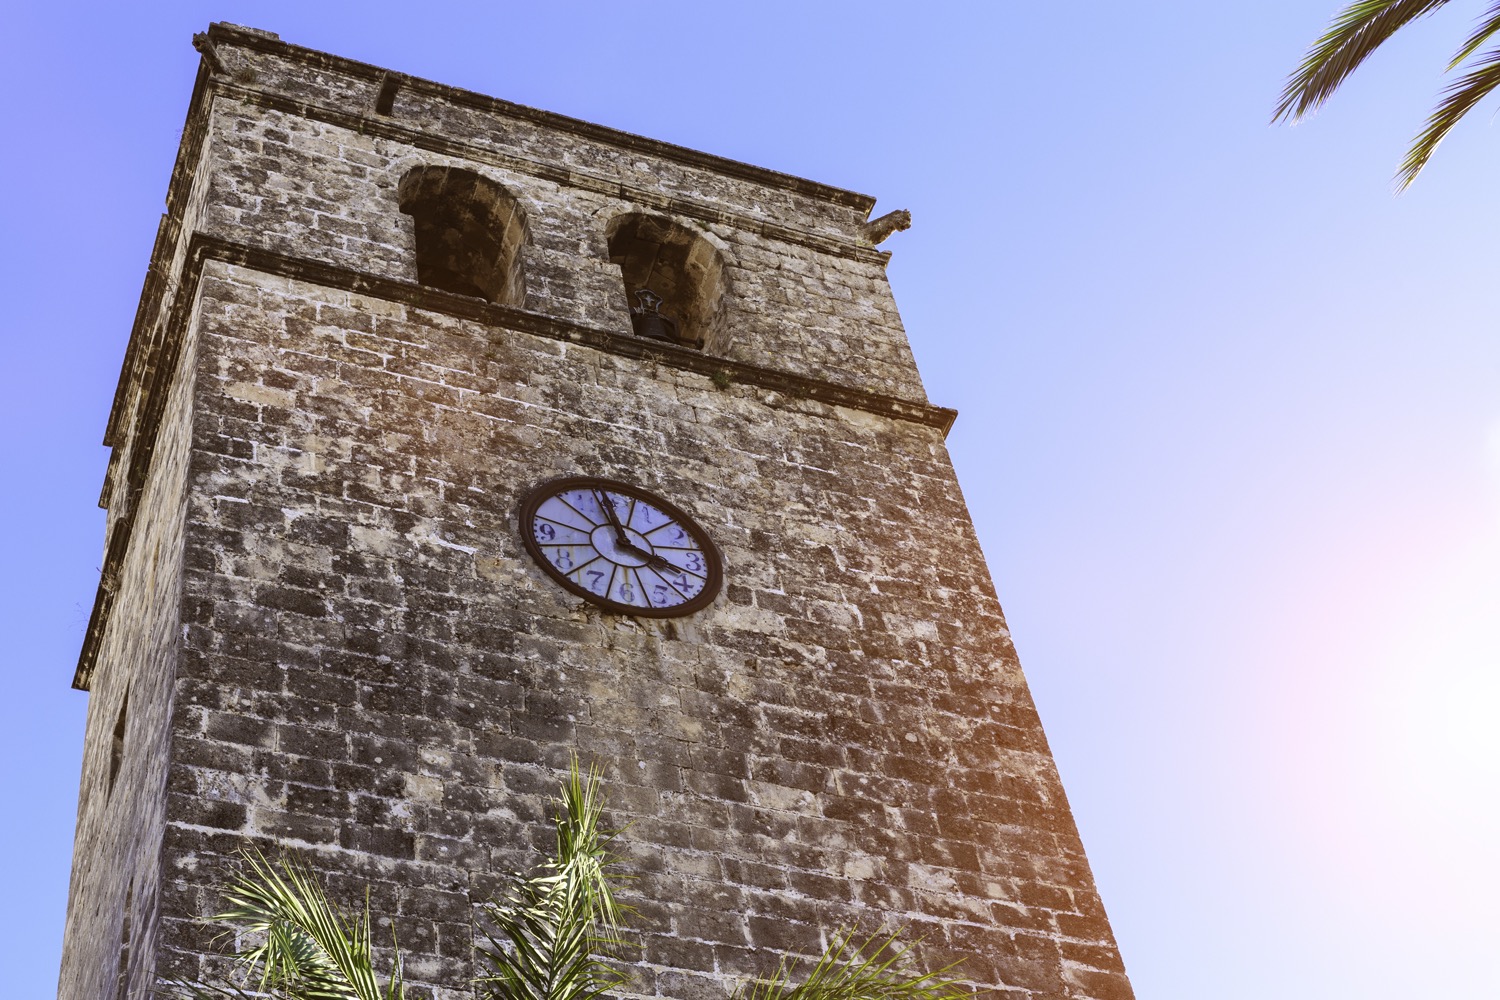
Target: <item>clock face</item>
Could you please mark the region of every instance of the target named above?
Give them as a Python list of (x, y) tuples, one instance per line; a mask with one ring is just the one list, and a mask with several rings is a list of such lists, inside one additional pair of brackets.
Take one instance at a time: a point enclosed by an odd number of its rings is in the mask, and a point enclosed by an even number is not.
[(677, 507), (643, 490), (610, 480), (587, 477), (571, 477), (542, 483), (526, 498), (521, 511), (521, 530), (526, 548), (548, 574), (567, 590), (613, 612), (650, 617), (685, 615), (706, 606), (716, 596), (722, 581), (721, 560), (708, 535)]

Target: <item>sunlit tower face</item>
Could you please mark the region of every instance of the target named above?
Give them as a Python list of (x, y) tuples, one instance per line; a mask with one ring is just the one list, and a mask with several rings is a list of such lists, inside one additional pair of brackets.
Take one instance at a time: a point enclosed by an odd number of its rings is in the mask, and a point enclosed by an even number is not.
[(108, 556), (77, 679), (94, 703), (86, 761), (63, 979), (65, 996), (141, 996), (161, 979), (209, 980), (222, 971), (202, 922), (219, 908), (214, 882), (235, 848), (297, 846), (334, 886), (370, 885), (371, 912), (398, 929), (413, 980), (446, 1000), (472, 989), (473, 909), (546, 833), (544, 806), (573, 753), (604, 768), (643, 906), (635, 968), (646, 992), (709, 998), (765, 972), (767, 953), (817, 954), (830, 928), (908, 924), (929, 967), (963, 954), (975, 985), (1029, 995), (1114, 1000), (1131, 993), (943, 443), (956, 414), (926, 400), (875, 244), (910, 223), (901, 211), (870, 221), (873, 198), (306, 51), (262, 33), (216, 24), (200, 42), (206, 58), (112, 425)]

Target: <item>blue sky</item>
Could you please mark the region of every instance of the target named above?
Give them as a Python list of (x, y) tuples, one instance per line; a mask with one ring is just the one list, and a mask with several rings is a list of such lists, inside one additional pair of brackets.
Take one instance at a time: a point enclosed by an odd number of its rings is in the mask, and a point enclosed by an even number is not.
[(237, 3), (33, 4), (13, 12), (3, 45), (5, 240), (0, 242), (11, 355), (0, 394), (3, 522), (13, 525), (2, 589), (13, 693), (0, 704), (0, 780), (11, 818), (0, 837), (15, 870), (0, 908), (0, 943), (13, 996), (47, 996), (56, 988), (85, 696), (68, 688), (101, 560), (102, 432), (196, 69), (189, 36), (215, 18), (271, 29), (290, 41), (880, 196), (879, 209), (910, 208), (916, 226), (890, 240), (892, 282), (932, 400), (961, 411), (949, 443), (1130, 973), (1142, 1000), (1485, 995), (1493, 991), (1500, 769), (1500, 347), (1493, 303), (1499, 138), (1487, 106), (1467, 120), (1408, 194), (1392, 197), (1395, 165), (1441, 85), (1440, 68), (1482, 3), (1457, 3), (1370, 62), (1316, 120), (1293, 129), (1266, 125), (1282, 79), (1335, 8), (1329, 0), (1043, 4), (537, 4)]

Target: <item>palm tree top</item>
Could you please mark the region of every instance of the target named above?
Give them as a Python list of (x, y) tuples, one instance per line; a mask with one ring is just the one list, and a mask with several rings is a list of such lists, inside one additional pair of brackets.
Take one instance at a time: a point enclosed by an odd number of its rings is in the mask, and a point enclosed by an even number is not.
[[(1353, 0), (1337, 14), (1324, 34), (1315, 41), (1287, 82), (1271, 120), (1295, 122), (1318, 110), (1350, 75), (1395, 32), (1445, 6), (1450, 0)], [(1485, 47), (1500, 31), (1500, 0), (1492, 0), (1447, 65), (1447, 71), (1462, 70), (1459, 76), (1441, 90), (1439, 102), (1410, 146), (1397, 173), (1398, 191), (1407, 188), (1427, 164), (1440, 143), (1460, 119), (1500, 84), (1500, 47)]]

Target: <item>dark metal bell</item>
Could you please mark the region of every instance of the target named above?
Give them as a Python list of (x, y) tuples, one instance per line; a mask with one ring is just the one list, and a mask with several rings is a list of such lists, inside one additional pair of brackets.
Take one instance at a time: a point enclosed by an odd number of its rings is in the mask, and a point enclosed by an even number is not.
[(658, 310), (663, 299), (648, 288), (636, 290), (635, 295), (640, 305), (631, 309), (631, 320), (634, 333), (638, 336), (667, 341), (674, 343), (678, 342), (677, 326), (673, 320), (661, 314)]

